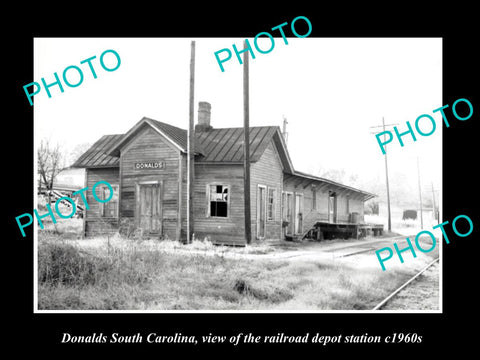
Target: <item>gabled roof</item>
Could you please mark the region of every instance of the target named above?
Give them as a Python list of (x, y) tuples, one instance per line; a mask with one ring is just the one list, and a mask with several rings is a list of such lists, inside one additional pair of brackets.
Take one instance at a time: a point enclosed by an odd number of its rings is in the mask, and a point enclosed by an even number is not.
[[(165, 123), (144, 117), (124, 135), (105, 135), (99, 140), (71, 166), (74, 167), (115, 167), (119, 165), (120, 150), (146, 126), (150, 126), (181, 152), (187, 153), (187, 130), (182, 129)], [(197, 162), (214, 163), (242, 163), (244, 159), (243, 148), (243, 128), (224, 128), (216, 129), (212, 129), (195, 133), (195, 152)], [(293, 172), (293, 166), (278, 126), (264, 126), (262, 127), (250, 127), (249, 137), (250, 141), (250, 159), (252, 163), (258, 161), (270, 142), (274, 141), (286, 172)]]
[[(149, 126), (161, 135), (175, 147), (182, 152), (187, 152), (187, 146), (188, 134), (186, 130), (158, 121), (145, 117), (144, 117), (124, 135), (122, 139), (117, 142), (109, 151), (109, 154), (118, 157), (120, 154), (120, 149), (134, 137), (135, 137), (138, 132), (146, 126)], [(195, 143), (195, 154), (202, 154), (202, 148)]]

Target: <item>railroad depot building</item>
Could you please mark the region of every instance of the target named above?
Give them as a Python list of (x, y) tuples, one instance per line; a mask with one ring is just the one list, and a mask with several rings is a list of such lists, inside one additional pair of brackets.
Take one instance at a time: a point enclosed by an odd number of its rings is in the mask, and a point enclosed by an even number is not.
[[(114, 197), (106, 203), (95, 201), (90, 191), (87, 198), (89, 206), (84, 216), (84, 237), (119, 231), (120, 227), (141, 230), (153, 237), (186, 240), (187, 225), (187, 130), (144, 117), (125, 134), (103, 136), (72, 165), (78, 168), (85, 168), (85, 185), (91, 189), (96, 182), (103, 180), (109, 182), (114, 190)], [(334, 229), (349, 233), (358, 230), (357, 224), (363, 224), (364, 202), (376, 195), (328, 180), (296, 171), (292, 163), (282, 134), (278, 126), (250, 127), (250, 182), (252, 239), (269, 239), (302, 238), (316, 228), (315, 237), (320, 238)], [(195, 238), (209, 238), (212, 242), (239, 245), (245, 244), (243, 161), (243, 128), (213, 128), (210, 123), (211, 105), (206, 102), (199, 102), (198, 123), (195, 127), (194, 186), (193, 194), (194, 230)], [(108, 197), (110, 193), (108, 188), (96, 187), (97, 197)]]

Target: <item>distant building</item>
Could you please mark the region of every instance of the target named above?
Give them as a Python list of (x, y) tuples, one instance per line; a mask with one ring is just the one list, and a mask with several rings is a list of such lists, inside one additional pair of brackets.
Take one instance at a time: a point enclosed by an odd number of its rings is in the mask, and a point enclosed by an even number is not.
[(53, 185), (53, 189), (64, 192), (74, 192), (84, 187), (85, 177), (85, 169), (81, 168), (68, 168), (63, 170), (55, 177)]

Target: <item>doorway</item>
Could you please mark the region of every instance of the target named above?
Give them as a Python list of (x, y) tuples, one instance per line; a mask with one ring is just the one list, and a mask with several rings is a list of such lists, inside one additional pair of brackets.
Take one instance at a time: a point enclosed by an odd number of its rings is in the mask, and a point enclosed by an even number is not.
[(264, 239), (266, 230), (266, 186), (258, 185), (257, 208), (257, 239)]
[(303, 230), (303, 194), (297, 194), (296, 192), (295, 197), (295, 215), (294, 213), (295, 221), (295, 234), (297, 235), (301, 235)]
[(328, 210), (328, 219), (329, 223), (335, 223), (336, 221), (336, 206), (337, 208), (336, 194), (335, 192), (331, 192), (329, 193)]
[(137, 183), (136, 187), (137, 193), (136, 200), (136, 218), (139, 229), (140, 228), (146, 233), (162, 235), (162, 187), (160, 182), (145, 182), (143, 183)]
[(293, 219), (293, 193), (291, 192), (283, 192), (282, 195), (282, 220), (287, 222), (285, 223), (287, 223), (285, 227), (285, 236), (293, 236), (293, 226), (294, 228)]

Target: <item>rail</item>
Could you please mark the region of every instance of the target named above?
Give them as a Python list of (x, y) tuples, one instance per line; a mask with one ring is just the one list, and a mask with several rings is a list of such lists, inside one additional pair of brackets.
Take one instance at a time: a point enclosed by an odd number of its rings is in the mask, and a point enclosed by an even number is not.
[(378, 310), (380, 309), (389, 301), (418, 277), (435, 263), (440, 260), (437, 258), (427, 265), (415, 275), (402, 285), (393, 292), (382, 301), (373, 308), (372, 310)]

